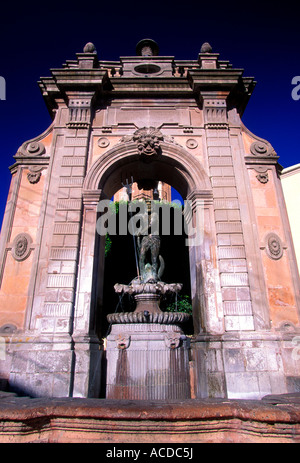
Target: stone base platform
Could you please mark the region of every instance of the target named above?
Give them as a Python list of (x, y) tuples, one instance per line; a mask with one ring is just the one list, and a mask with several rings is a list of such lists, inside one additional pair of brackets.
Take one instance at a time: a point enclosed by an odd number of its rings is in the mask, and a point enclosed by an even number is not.
[(212, 399), (176, 401), (137, 401), (98, 399), (64, 398), (40, 399), (23, 398), (0, 392), (0, 443), (96, 443), (117, 444), (124, 443), (133, 444), (146, 443), (150, 444), (165, 443), (171, 444), (222, 443), (300, 443), (300, 394), (288, 394), (276, 396), (267, 396), (261, 400), (238, 400)]

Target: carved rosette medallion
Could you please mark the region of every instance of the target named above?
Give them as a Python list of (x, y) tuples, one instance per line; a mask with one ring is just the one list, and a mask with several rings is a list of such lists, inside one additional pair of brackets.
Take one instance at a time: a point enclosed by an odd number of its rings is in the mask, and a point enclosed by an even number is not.
[(186, 141), (186, 145), (189, 149), (193, 149), (197, 148), (198, 144), (198, 142), (194, 139), (189, 139)]
[(160, 150), (160, 141), (164, 140), (162, 133), (157, 129), (153, 127), (145, 128), (138, 129), (133, 135), (132, 140), (136, 142), (139, 153), (143, 159), (148, 159), (159, 154)]
[(15, 260), (19, 261), (23, 261), (27, 258), (28, 258), (30, 254), (32, 249), (31, 244), (32, 244), (32, 240), (30, 236), (26, 233), (19, 233), (15, 238), (13, 242), (11, 251), (13, 256)]
[(267, 253), (270, 258), (274, 260), (278, 260), (282, 257), (283, 253), (283, 246), (281, 240), (278, 235), (272, 232), (267, 235), (265, 241), (266, 246), (265, 248)]
[(100, 138), (99, 138), (97, 143), (100, 148), (105, 148), (109, 146), (110, 142), (107, 138), (103, 137), (102, 137)]

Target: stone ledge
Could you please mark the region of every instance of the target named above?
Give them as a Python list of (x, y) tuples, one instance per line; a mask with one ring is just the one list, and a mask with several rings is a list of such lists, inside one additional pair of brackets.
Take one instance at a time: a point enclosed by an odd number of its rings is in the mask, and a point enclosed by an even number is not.
[(43, 398), (35, 399), (18, 397), (4, 394), (0, 398), (0, 442), (5, 443), (45, 442), (70, 443), (182, 443), (219, 443), (223, 442), (242, 443), (300, 443), (300, 394), (287, 394), (280, 396), (267, 396), (261, 400), (241, 400), (211, 399), (176, 401), (140, 401), (70, 398)]
[(118, 313), (108, 314), (107, 317), (108, 322), (112, 324), (124, 324), (141, 323), (174, 324), (179, 324), (187, 322), (191, 315), (181, 312), (174, 312), (148, 313), (145, 316), (144, 312), (120, 312)]

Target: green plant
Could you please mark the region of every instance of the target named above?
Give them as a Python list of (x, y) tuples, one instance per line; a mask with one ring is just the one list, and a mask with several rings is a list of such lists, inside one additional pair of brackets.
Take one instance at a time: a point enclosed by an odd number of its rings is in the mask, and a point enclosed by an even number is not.
[(112, 245), (112, 241), (108, 233), (107, 233), (105, 237), (105, 257), (107, 257), (110, 252)]
[(167, 306), (166, 311), (171, 312), (183, 312), (192, 315), (192, 306), (189, 295), (181, 295), (183, 296), (178, 296), (177, 300), (177, 304), (176, 301), (173, 302)]

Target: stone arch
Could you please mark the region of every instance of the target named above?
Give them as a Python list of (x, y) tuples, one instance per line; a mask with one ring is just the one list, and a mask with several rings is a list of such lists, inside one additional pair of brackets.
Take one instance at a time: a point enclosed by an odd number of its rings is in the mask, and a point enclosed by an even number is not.
[(103, 196), (109, 198), (122, 186), (121, 182), (126, 179), (126, 175), (130, 177), (130, 173), (134, 172), (134, 181), (141, 179), (155, 179), (158, 177), (163, 181), (171, 185), (181, 193), (182, 197), (187, 198), (196, 191), (202, 191), (203, 194), (211, 192), (211, 184), (209, 178), (199, 160), (178, 144), (162, 142), (160, 145), (161, 149), (161, 153), (148, 163), (140, 161), (136, 144), (132, 142), (118, 144), (96, 160), (89, 170), (84, 183), (84, 192), (91, 191), (101, 190)]
[[(193, 307), (193, 321), (195, 336), (204, 332), (219, 334), (224, 333), (224, 322), (220, 282), (215, 251), (216, 247), (216, 238), (211, 184), (208, 175), (198, 159), (178, 144), (164, 141), (160, 142), (160, 152), (148, 163), (143, 163), (139, 156), (136, 144), (130, 141), (119, 143), (96, 160), (88, 170), (83, 187), (83, 201), (82, 224), (78, 268), (78, 273), (73, 322), (73, 331), (74, 349), (80, 359), (82, 355), (82, 345), (88, 340), (88, 353), (83, 354), (97, 358), (99, 350), (99, 332), (97, 328), (97, 319), (103, 300), (105, 237), (98, 235), (96, 229), (98, 215), (97, 208), (100, 199), (110, 199), (132, 173), (135, 181), (144, 178), (161, 180), (173, 186), (186, 199), (190, 200), (192, 205), (192, 221), (197, 217), (197, 211), (201, 210), (203, 221), (203, 243), (188, 247), (190, 271), (191, 291)], [(82, 388), (80, 371), (75, 368), (74, 379), (74, 394)], [(89, 378), (89, 388), (93, 387), (93, 379)], [(91, 371), (100, 367), (95, 364)]]
[[(117, 190), (122, 186), (122, 182), (133, 175), (135, 181), (142, 179), (158, 179), (172, 185), (181, 194), (183, 198), (191, 200), (194, 219), (198, 207), (203, 208), (204, 226), (204, 242), (200, 245), (189, 247), (191, 286), (193, 305), (195, 334), (203, 331), (222, 332), (222, 308), (211, 296), (211, 287), (218, 288), (215, 254), (213, 250), (215, 245), (214, 220), (212, 197), (212, 190), (210, 180), (199, 160), (181, 146), (174, 142), (170, 143), (164, 141), (160, 143), (160, 153), (149, 162), (142, 162), (138, 153), (136, 144), (130, 141), (120, 143), (106, 152), (94, 162), (88, 171), (84, 184), (83, 193), (83, 217), (79, 267), (80, 271), (78, 280), (74, 319), (74, 337), (92, 333), (95, 326), (97, 308), (103, 292), (104, 258), (104, 237), (98, 237), (96, 232), (97, 214), (97, 205), (100, 199), (110, 199)], [(95, 255), (99, 256), (96, 263)]]

